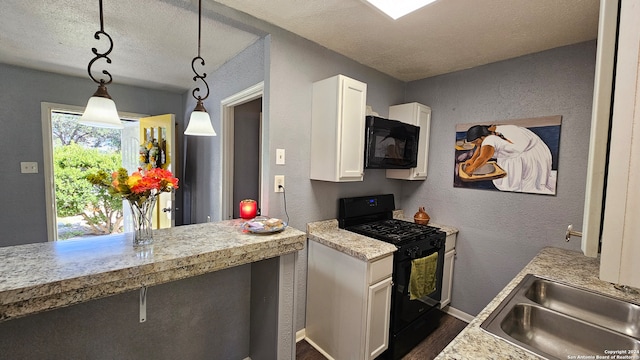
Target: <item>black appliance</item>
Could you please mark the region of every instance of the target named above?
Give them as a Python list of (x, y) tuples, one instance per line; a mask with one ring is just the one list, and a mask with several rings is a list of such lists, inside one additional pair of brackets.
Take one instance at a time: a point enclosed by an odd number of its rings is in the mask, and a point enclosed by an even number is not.
[[(397, 360), (401, 358), (438, 327), (442, 313), (438, 309), (441, 297), (446, 234), (437, 228), (392, 218), (395, 207), (393, 194), (372, 196), (345, 198), (339, 199), (339, 227), (373, 238), (394, 244), (398, 249), (394, 254), (392, 279), (393, 283), (391, 305), (389, 349), (382, 354), (380, 358)], [(438, 253), (436, 277), (436, 291), (420, 299), (410, 300), (409, 291), (409, 282), (412, 260), (428, 256), (434, 253)]]
[(419, 127), (398, 121), (372, 116), (366, 116), (365, 123), (365, 168), (374, 169), (409, 169), (417, 166), (417, 159), (419, 132)]

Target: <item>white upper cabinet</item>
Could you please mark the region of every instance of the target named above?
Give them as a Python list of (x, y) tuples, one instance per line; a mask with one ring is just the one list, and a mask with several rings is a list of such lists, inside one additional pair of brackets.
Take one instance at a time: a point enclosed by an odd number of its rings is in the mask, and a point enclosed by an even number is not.
[(361, 82), (342, 75), (338, 75), (313, 84), (311, 139), (310, 179), (337, 182), (362, 181), (364, 173), (364, 148), (366, 97), (367, 85)]
[(637, 258), (640, 251), (640, 169), (640, 24), (637, 20), (640, 16), (640, 0), (621, 2), (615, 87), (611, 128), (611, 135), (606, 196), (603, 225), (600, 276), (602, 280), (624, 285), (640, 288), (640, 263)]
[(410, 180), (424, 180), (427, 176), (429, 137), (430, 135), (431, 109), (425, 105), (414, 102), (389, 107), (389, 118), (393, 120), (398, 120), (402, 122), (420, 127), (418, 147), (417, 167), (409, 169), (390, 169), (386, 170), (386, 178)]

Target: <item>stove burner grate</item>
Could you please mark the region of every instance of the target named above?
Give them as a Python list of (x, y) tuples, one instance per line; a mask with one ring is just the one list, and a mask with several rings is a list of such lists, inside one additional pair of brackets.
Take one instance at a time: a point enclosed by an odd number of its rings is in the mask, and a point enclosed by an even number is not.
[(395, 219), (392, 219), (356, 225), (348, 227), (347, 230), (355, 232), (395, 244), (412, 241), (425, 238), (432, 234), (434, 235), (438, 233), (439, 229), (430, 226), (422, 225)]

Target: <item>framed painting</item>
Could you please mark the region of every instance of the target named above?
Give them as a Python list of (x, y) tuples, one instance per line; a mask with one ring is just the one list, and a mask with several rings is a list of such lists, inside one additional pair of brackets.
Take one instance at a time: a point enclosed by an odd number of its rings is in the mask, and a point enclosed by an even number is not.
[(454, 171), (454, 187), (552, 195), (556, 194), (560, 132), (562, 115), (544, 117), (479, 123), (457, 124), (456, 129)]

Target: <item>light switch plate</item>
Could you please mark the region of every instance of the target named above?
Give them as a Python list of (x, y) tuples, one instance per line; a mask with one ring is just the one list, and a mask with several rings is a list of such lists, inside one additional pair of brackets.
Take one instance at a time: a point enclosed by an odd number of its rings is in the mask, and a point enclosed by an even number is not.
[(21, 169), (21, 173), (38, 173), (38, 163), (36, 162), (22, 162), (20, 163)]
[(285, 163), (285, 149), (276, 149), (276, 165), (284, 165)]

